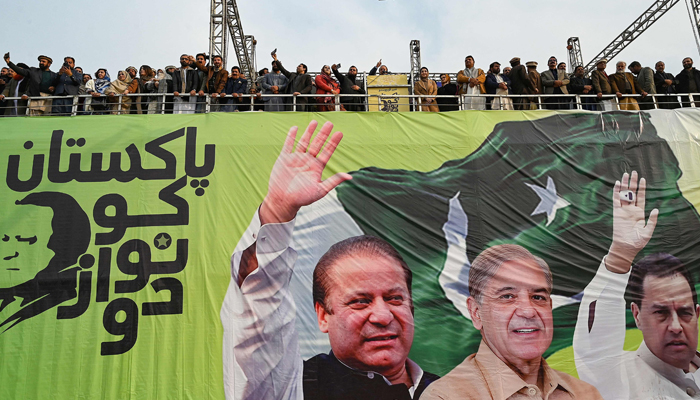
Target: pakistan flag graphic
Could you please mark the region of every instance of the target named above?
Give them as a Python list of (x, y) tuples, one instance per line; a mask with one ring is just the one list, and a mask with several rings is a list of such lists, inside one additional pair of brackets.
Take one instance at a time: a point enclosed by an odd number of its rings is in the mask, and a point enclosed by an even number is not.
[(547, 262), (553, 272), (554, 286), (553, 294), (555, 326), (554, 339), (545, 357), (571, 345), (580, 295), (597, 270), (611, 243), (612, 227), (612, 192), (615, 182), (626, 172), (638, 171), (647, 181), (647, 215), (654, 207), (659, 209), (658, 225), (650, 242), (638, 257), (657, 252), (669, 252), (684, 261), (696, 280), (699, 272), (698, 254), (694, 244), (700, 234), (700, 221), (694, 208), (683, 196), (677, 184), (682, 172), (668, 143), (659, 136), (646, 113), (613, 112), (609, 113), (561, 114), (536, 120), (500, 123), (477, 150), (463, 159), (447, 161), (438, 169), (428, 172), (366, 168), (352, 172), (353, 179), (344, 183), (319, 202), (302, 210), (297, 219), (293, 241), (300, 254), (291, 284), (299, 310), (297, 325), (300, 334), (302, 355), (306, 358), (328, 349), (325, 337), (319, 332), (310, 299), (311, 275), (316, 261), (333, 243), (348, 237), (363, 234), (378, 236), (397, 248), (414, 272), (415, 336), (410, 356), (427, 371), (444, 374), (477, 350), (481, 337), (470, 321), (466, 306), (468, 273), (471, 263), (480, 252), (493, 245), (508, 243), (521, 245)]

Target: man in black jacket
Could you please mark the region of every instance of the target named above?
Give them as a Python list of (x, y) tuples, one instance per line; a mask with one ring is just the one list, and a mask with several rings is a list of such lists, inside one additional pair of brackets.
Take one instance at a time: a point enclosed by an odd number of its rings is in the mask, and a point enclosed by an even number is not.
[[(172, 75), (173, 93), (175, 97), (174, 101), (173, 110), (173, 114), (188, 114), (194, 112), (197, 100), (197, 90), (201, 87), (201, 83), (199, 79), (198, 71), (194, 70), (190, 65), (190, 59), (188, 55), (184, 54), (180, 58), (181, 67), (175, 70)], [(189, 97), (181, 98), (180, 94), (189, 94)]]
[[(307, 94), (311, 93), (312, 87), (312, 79), (307, 73), (308, 69), (305, 64), (301, 63), (297, 66), (296, 72), (292, 73), (285, 69), (278, 59), (276, 54), (271, 55), (274, 59), (273, 63), (289, 81), (286, 89), (286, 93), (296, 96), (300, 94)], [(291, 101), (286, 109), (293, 111), (307, 111), (308, 97), (296, 97), (296, 110), (294, 110)], [(291, 99), (285, 99), (288, 101)]]
[[(683, 69), (676, 77), (677, 82), (676, 89), (679, 94), (693, 93), (694, 94), (700, 93), (700, 72), (693, 67), (693, 60), (689, 57), (683, 59)], [(683, 107), (697, 107), (696, 103), (691, 104), (688, 96), (681, 96), (681, 99)], [(700, 95), (696, 95), (694, 98), (695, 102), (700, 102)]]
[[(351, 66), (348, 71), (347, 75), (344, 75), (339, 72), (335, 63), (331, 67), (332, 71), (339, 82), (341, 87), (341, 94), (366, 94), (365, 90), (357, 83), (357, 69), (355, 66)], [(366, 111), (365, 101), (365, 97), (341, 97), (340, 99), (341, 103), (346, 109), (348, 111)]]
[(679, 83), (672, 74), (665, 72), (665, 63), (659, 60), (655, 65), (654, 83), (656, 87), (656, 92), (661, 96), (657, 96), (657, 104), (660, 109), (673, 109), (680, 108), (680, 105), (677, 99), (675, 85)]
[(65, 96), (67, 97), (53, 100), (52, 115), (70, 115), (72, 110), (73, 96), (78, 94), (80, 84), (82, 83), (82, 73), (77, 71), (75, 67), (75, 59), (69, 56), (64, 58), (64, 62), (61, 68), (58, 72), (53, 85), (55, 87), (54, 96)]
[[(3, 105), (0, 109), (0, 116), (22, 116), (26, 115), (26, 111), (27, 99), (26, 92), (29, 81), (30, 80), (19, 75), (12, 70), (8, 70), (8, 74), (2, 78), (7, 82), (4, 86), (4, 88), (0, 95), (0, 105)], [(20, 97), (20, 100), (11, 100), (5, 101), (4, 97)], [(29, 68), (26, 64), (20, 63), (17, 65), (21, 68)]]
[[(510, 62), (512, 69), (510, 74), (508, 75), (511, 81), (511, 85), (512, 93), (518, 95), (527, 94), (525, 89), (529, 89), (533, 93), (538, 93), (538, 89), (535, 88), (528, 76), (525, 66), (520, 63), (520, 57), (515, 57), (510, 60)], [(521, 97), (516, 97), (513, 102), (516, 110), (521, 110), (526, 109), (526, 99)]]
[[(570, 77), (570, 82), (568, 86), (569, 93), (573, 94), (586, 95), (593, 94), (593, 84), (591, 79), (584, 76), (584, 67), (580, 65), (575, 67), (574, 75)], [(583, 109), (593, 111), (597, 111), (597, 105), (594, 99), (589, 97), (584, 98), (579, 98)]]
[[(39, 67), (22, 68), (11, 62), (9, 52), (3, 57), (8, 66), (17, 73), (29, 80), (26, 94), (31, 97), (41, 97), (50, 96), (54, 91), (54, 84), (57, 74), (49, 70), (52, 63), (52, 58), (42, 55), (38, 57)], [(31, 99), (30, 115), (44, 115), (45, 111), (50, 109), (51, 105), (51, 100)]]
[[(3, 67), (0, 71), (0, 93), (2, 93), (7, 85), (9, 84), (12, 77), (10, 74), (10, 69), (7, 67)], [(0, 104), (0, 115), (2, 115), (5, 109), (5, 101), (1, 99)]]

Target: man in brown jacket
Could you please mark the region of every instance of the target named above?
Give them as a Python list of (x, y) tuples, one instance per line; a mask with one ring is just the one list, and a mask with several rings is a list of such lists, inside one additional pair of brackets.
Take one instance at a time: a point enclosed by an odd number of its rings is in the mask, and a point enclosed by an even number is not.
[(457, 80), (459, 87), (459, 94), (463, 94), (472, 95), (465, 98), (463, 107), (467, 110), (486, 110), (486, 97), (474, 97), (474, 95), (486, 94), (485, 85), (486, 76), (483, 70), (474, 66), (475, 61), (472, 55), (468, 55), (465, 59), (465, 69), (458, 72), (457, 76)]
[(641, 89), (635, 77), (630, 73), (625, 71), (627, 64), (623, 61), (619, 61), (616, 65), (616, 73), (610, 77), (610, 85), (613, 91), (616, 95), (618, 99), (620, 110), (640, 110), (637, 100), (634, 98), (624, 96), (627, 95), (642, 94), (642, 97), (646, 97), (647, 93)]
[(605, 70), (607, 63), (607, 59), (600, 59), (596, 65), (597, 69), (591, 73), (591, 78), (593, 85), (594, 91), (597, 95), (599, 103), (599, 111), (608, 111), (612, 110), (612, 104), (611, 100), (602, 98), (602, 96), (612, 94), (612, 90), (609, 82), (609, 78)]
[(197, 61), (196, 65), (199, 70), (203, 71), (206, 75), (204, 88), (206, 93), (210, 94), (212, 99), (212, 104), (216, 103), (216, 106), (211, 107), (212, 112), (218, 111), (218, 97), (223, 94), (225, 96), (224, 90), (228, 79), (228, 71), (223, 66), (223, 61), (221, 56), (215, 55), (212, 60), (212, 65), (206, 66), (203, 61)]
[[(531, 61), (526, 63), (528, 73), (528, 77), (530, 81), (534, 87), (534, 90), (528, 89), (526, 88), (527, 93), (532, 94), (538, 94), (543, 92), (540, 74), (536, 70), (538, 63), (534, 61)], [(535, 110), (538, 108), (538, 100), (536, 97), (527, 98), (527, 103), (525, 108)]]
[(467, 305), (474, 327), (481, 331), (482, 340), (477, 353), (471, 355), (445, 376), (428, 386), (422, 396), (421, 400), (492, 399), (586, 399), (597, 400), (602, 398), (598, 391), (591, 385), (550, 367), (542, 356), (549, 347), (553, 338), (552, 289), (552, 273), (545, 261), (533, 255), (523, 247), (505, 243), (488, 248), (475, 258), (470, 269), (468, 281), (469, 295)]

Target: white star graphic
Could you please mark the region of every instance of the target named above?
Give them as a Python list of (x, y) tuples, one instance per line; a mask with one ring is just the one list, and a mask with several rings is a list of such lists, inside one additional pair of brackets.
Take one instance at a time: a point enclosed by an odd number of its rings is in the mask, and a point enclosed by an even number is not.
[(551, 177), (548, 177), (546, 190), (540, 186), (526, 183), (526, 185), (533, 189), (540, 198), (540, 202), (530, 216), (533, 216), (543, 213), (547, 213), (547, 221), (546, 226), (549, 226), (553, 221), (556, 215), (557, 210), (568, 206), (571, 204), (561, 197), (557, 195), (555, 184)]

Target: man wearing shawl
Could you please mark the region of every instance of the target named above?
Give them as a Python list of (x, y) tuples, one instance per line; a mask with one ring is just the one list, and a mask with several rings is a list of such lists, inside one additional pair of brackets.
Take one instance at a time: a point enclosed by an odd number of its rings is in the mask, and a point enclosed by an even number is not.
[[(420, 79), (415, 83), (414, 88), (415, 94), (425, 96), (437, 96), (437, 85), (433, 79), (429, 79), (429, 71), (427, 67), (422, 67), (420, 70)], [(439, 106), (437, 105), (435, 97), (420, 97), (420, 110), (427, 112), (439, 112)]]
[[(264, 91), (263, 94), (278, 94), (283, 93), (289, 83), (288, 78), (282, 74), (276, 62), (272, 61), (272, 72), (265, 75), (261, 82), (261, 86)], [(265, 111), (284, 111), (284, 97), (269, 97), (265, 99)]]
[(625, 72), (626, 64), (624, 61), (619, 61), (616, 65), (616, 73), (610, 76), (610, 84), (613, 93), (615, 93), (618, 99), (620, 110), (639, 110), (639, 106), (637, 101), (635, 98), (623, 96), (626, 94), (642, 94), (642, 97), (646, 97), (647, 93), (641, 89), (635, 77), (630, 72)]
[(466, 97), (464, 101), (464, 109), (469, 110), (485, 110), (485, 97), (477, 97), (473, 95), (480, 95), (486, 93), (484, 85), (486, 77), (484, 72), (482, 69), (474, 67), (474, 60), (473, 56), (469, 55), (465, 58), (465, 69), (459, 72), (457, 76), (457, 80), (460, 85), (460, 94), (472, 95), (473, 96)]

